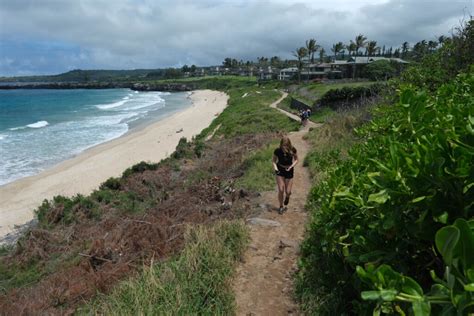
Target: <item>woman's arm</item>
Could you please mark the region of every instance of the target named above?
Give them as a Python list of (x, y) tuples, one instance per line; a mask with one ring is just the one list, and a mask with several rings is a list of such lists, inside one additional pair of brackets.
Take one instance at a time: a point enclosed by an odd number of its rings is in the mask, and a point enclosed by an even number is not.
[(286, 170), (288, 171), (292, 169), (293, 168), (295, 167), (298, 162), (298, 157), (296, 153), (293, 156), (293, 162)]
[(272, 160), (272, 164), (275, 171), (278, 171), (277, 163), (278, 159), (279, 158), (275, 155), (273, 155)]

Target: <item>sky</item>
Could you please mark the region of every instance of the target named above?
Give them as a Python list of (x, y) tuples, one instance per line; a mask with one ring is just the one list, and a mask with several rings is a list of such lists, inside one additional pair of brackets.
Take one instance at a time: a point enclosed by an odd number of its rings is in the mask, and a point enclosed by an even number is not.
[(347, 43), (357, 35), (362, 34), (381, 45), (398, 47), (405, 41), (414, 43), (423, 39), (434, 40), (441, 35), (449, 35), (453, 28), (474, 14), (474, 0), (320, 0), (178, 0), (0, 0), (0, 76), (16, 76), (60, 73), (75, 69), (148, 69), (174, 67), (194, 64), (198, 66), (219, 65), (227, 57), (245, 60), (255, 60), (260, 56), (278, 56), (283, 59), (292, 58), (292, 52), (297, 48), (305, 45), (306, 40), (313, 38), (330, 53), (330, 46), (339, 41)]

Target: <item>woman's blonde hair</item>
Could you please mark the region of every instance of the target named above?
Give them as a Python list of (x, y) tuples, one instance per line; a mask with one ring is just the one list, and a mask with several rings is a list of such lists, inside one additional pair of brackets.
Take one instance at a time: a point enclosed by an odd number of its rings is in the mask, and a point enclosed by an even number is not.
[(280, 149), (286, 154), (292, 154), (296, 153), (296, 149), (293, 147), (289, 138), (285, 136), (284, 135), (281, 139), (280, 144)]

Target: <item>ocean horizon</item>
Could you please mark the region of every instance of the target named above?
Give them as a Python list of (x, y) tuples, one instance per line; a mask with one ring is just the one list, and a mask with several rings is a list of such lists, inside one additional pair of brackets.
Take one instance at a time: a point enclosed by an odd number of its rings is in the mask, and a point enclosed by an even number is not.
[(41, 89), (18, 89), (16, 90), (0, 90), (0, 162), (0, 186), (28, 176), (35, 175), (92, 147), (117, 138), (136, 128), (165, 118), (190, 106), (189, 92), (140, 92), (127, 89), (73, 89), (69, 90)]

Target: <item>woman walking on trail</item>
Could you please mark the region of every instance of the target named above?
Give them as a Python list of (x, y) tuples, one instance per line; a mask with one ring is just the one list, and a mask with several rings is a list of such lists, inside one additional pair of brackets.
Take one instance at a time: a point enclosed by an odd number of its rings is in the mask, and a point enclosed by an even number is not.
[(276, 176), (276, 180), (278, 188), (279, 212), (281, 214), (287, 209), (284, 206), (288, 205), (291, 194), (294, 174), (294, 167), (298, 162), (297, 151), (295, 147), (293, 147), (289, 138), (284, 135), (281, 139), (279, 148), (275, 149), (272, 161)]

